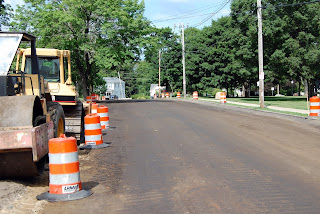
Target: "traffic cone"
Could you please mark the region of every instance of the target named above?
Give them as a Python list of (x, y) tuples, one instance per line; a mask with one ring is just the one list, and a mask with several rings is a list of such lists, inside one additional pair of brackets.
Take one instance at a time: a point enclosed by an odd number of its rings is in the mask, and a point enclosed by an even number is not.
[(193, 93), (193, 100), (198, 100), (198, 92), (196, 91), (194, 92)]
[(96, 149), (105, 148), (109, 146), (109, 144), (103, 143), (102, 131), (101, 129), (100, 116), (97, 114), (89, 114), (84, 118), (85, 126), (85, 144), (84, 146), (80, 146), (80, 149)]
[(181, 93), (179, 92), (177, 92), (177, 98), (180, 99), (181, 97)]
[(100, 117), (100, 121), (101, 127), (102, 130), (109, 129), (110, 124), (109, 123), (109, 119), (108, 108), (107, 106), (101, 105), (100, 107), (99, 105), (97, 112)]
[(314, 96), (310, 98), (310, 111), (309, 116), (320, 116), (320, 98), (316, 96)]
[(60, 138), (53, 138), (49, 140), (49, 192), (42, 193), (36, 197), (39, 200), (46, 200), (50, 202), (65, 201), (75, 200), (84, 198), (90, 196), (93, 192), (89, 190), (83, 190), (80, 178), (79, 164), (78, 157), (77, 142), (76, 138), (72, 137), (66, 138), (65, 134), (61, 134)]
[(92, 114), (97, 113), (98, 108), (98, 104), (96, 103), (92, 103), (92, 107), (91, 112)]
[(220, 102), (221, 104), (225, 104), (226, 102), (226, 92), (221, 92), (220, 97)]

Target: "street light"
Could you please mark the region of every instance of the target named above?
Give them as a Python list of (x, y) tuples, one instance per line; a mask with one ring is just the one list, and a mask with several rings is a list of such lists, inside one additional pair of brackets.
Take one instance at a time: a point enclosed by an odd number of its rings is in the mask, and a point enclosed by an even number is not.
[(292, 97), (293, 95), (293, 85), (294, 81), (292, 80), (291, 79), (291, 83), (292, 93)]

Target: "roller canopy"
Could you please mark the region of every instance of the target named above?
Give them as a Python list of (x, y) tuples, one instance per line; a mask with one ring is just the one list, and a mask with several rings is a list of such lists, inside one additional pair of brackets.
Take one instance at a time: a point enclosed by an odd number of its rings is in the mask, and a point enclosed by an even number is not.
[(0, 33), (0, 45), (1, 49), (0, 56), (1, 59), (0, 64), (0, 75), (3, 76), (7, 75), (7, 74), (12, 63), (14, 57), (18, 48), (23, 35), (21, 34), (6, 34), (2, 33), (1, 35)]

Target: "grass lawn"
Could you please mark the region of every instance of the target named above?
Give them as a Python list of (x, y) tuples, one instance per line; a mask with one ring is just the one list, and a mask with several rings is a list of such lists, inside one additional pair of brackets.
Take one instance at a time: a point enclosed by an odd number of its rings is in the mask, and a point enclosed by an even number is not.
[(228, 105), (238, 106), (244, 108), (254, 109), (256, 110), (270, 112), (274, 112), (287, 114), (292, 115), (307, 117), (308, 115), (309, 114), (304, 114), (293, 112), (280, 111), (266, 108), (262, 109), (259, 107), (253, 107), (243, 106), (234, 104), (230, 104)]
[[(266, 96), (264, 101), (266, 106), (274, 106), (288, 108), (299, 109), (308, 110), (307, 105), (307, 98), (303, 96), (296, 96), (276, 97), (272, 97)], [(227, 101), (239, 102), (246, 103), (250, 103), (259, 105), (259, 97), (252, 97), (248, 98), (227, 98)]]

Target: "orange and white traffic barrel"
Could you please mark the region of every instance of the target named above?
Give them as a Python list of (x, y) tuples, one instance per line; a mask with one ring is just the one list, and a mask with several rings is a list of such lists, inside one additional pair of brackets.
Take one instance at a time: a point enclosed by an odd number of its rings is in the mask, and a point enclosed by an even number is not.
[(105, 101), (106, 99), (106, 97), (104, 96), (102, 96), (102, 101)]
[(78, 155), (77, 142), (76, 138), (72, 137), (66, 138), (65, 134), (61, 134), (60, 138), (53, 138), (49, 140), (49, 192), (44, 193), (36, 197), (38, 200), (59, 201), (64, 201), (80, 199), (91, 195), (92, 191), (82, 190), (82, 184), (81, 186)]
[(93, 102), (92, 96), (87, 96), (86, 99), (87, 104), (88, 103)]
[(309, 116), (320, 116), (320, 98), (316, 96), (314, 96), (310, 98), (310, 112)]
[(92, 102), (96, 102), (96, 94), (91, 94), (92, 100)]
[(84, 117), (85, 128), (85, 145), (80, 147), (80, 149), (95, 149), (104, 148), (110, 146), (107, 144), (103, 143), (102, 131), (101, 129), (100, 116), (97, 114), (89, 114)]
[(94, 113), (98, 113), (98, 110), (97, 112), (98, 108), (98, 104), (96, 103), (92, 103), (91, 113), (94, 114)]
[(102, 104), (99, 108), (98, 106), (98, 115), (100, 116), (100, 120), (101, 128), (102, 130), (107, 129), (109, 129), (109, 120), (108, 107), (103, 105)]
[(165, 97), (164, 93), (161, 94), (162, 98), (166, 98)]
[(155, 92), (154, 97), (155, 100), (157, 98), (157, 94)]
[(220, 103), (222, 104), (226, 103), (226, 92), (221, 92), (220, 95)]
[(177, 92), (177, 98), (180, 99), (181, 97), (181, 93), (179, 92)]
[(196, 91), (194, 92), (193, 93), (193, 100), (198, 100), (198, 92)]
[(166, 92), (166, 98), (169, 98), (169, 92)]

